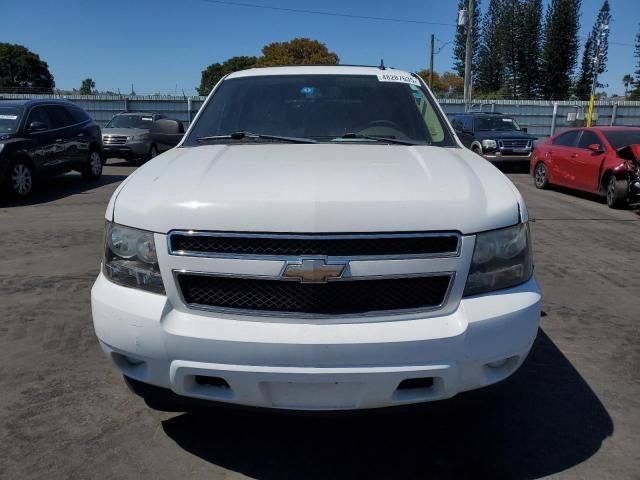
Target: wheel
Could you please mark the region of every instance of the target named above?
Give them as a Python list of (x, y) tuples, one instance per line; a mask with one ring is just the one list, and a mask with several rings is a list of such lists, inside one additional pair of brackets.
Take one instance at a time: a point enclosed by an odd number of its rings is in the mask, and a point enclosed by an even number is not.
[(34, 182), (34, 176), (32, 167), (27, 161), (19, 159), (13, 162), (9, 170), (9, 187), (13, 195), (19, 198), (26, 198), (32, 193)]
[(473, 146), (471, 150), (475, 153), (480, 156), (482, 156), (482, 153), (479, 147), (475, 146)]
[(607, 203), (610, 208), (621, 208), (626, 205), (628, 196), (628, 180), (618, 180), (615, 175), (612, 174), (609, 178), (607, 183), (606, 196)]
[(544, 163), (540, 162), (536, 166), (534, 170), (534, 181), (536, 188), (541, 189), (547, 189), (549, 185), (549, 180), (547, 167)]
[(150, 160), (154, 158), (158, 155), (158, 150), (156, 145), (152, 145), (148, 154), (147, 159)]
[(98, 179), (102, 175), (103, 165), (102, 159), (100, 153), (95, 150), (91, 150), (88, 159), (87, 164), (84, 169), (82, 173), (85, 178), (92, 179)]

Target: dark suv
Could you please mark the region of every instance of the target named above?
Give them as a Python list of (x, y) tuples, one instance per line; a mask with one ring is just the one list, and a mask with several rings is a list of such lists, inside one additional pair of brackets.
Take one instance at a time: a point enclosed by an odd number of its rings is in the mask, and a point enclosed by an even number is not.
[(48, 100), (0, 100), (0, 186), (7, 187), (17, 197), (27, 197), (32, 191), (35, 181), (43, 177), (62, 174), (72, 170), (80, 171), (85, 178), (96, 179), (102, 175), (102, 156), (100, 128), (84, 110), (68, 101)]
[(499, 113), (479, 112), (454, 115), (451, 120), (453, 126), (463, 145), (492, 162), (529, 162), (536, 137), (528, 134), (526, 128), (521, 128), (513, 118)]

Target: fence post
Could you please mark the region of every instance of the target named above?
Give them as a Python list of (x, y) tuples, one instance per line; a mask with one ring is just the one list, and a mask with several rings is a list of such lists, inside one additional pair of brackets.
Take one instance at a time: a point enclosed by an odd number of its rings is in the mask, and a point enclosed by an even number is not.
[(192, 100), (190, 96), (187, 100), (187, 121), (190, 126), (191, 121), (192, 109)]
[(494, 113), (495, 111), (495, 103), (491, 103), (491, 112)]
[(128, 112), (129, 110), (129, 101), (128, 97), (125, 97), (124, 100), (124, 112)]
[(554, 102), (553, 105), (553, 109), (551, 122), (550, 131), (550, 136), (553, 136), (554, 134), (555, 129), (556, 121), (558, 106), (558, 102)]
[(611, 120), (610, 125), (613, 126), (614, 126), (616, 121), (618, 104), (613, 102)]

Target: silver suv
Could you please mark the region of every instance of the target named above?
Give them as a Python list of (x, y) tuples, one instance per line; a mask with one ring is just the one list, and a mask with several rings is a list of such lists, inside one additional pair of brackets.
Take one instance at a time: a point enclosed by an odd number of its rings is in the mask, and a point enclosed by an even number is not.
[(114, 116), (102, 130), (102, 139), (104, 154), (104, 158), (120, 158), (132, 161), (139, 159), (147, 160), (155, 157), (159, 152), (159, 146), (150, 139), (149, 130), (153, 122), (159, 119), (167, 118), (164, 115), (152, 113), (122, 113)]

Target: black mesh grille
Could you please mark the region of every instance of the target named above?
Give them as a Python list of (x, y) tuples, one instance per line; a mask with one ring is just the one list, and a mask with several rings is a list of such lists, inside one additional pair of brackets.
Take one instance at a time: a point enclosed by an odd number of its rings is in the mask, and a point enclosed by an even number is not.
[(403, 236), (399, 235), (317, 238), (319, 237), (254, 237), (193, 235), (171, 234), (171, 248), (173, 252), (193, 252), (205, 254), (223, 254), (289, 256), (321, 255), (326, 256), (376, 256), (442, 254), (451, 254), (457, 251), (459, 237), (454, 234), (440, 234), (425, 236)]
[(308, 284), (291, 281), (250, 279), (188, 274), (178, 274), (178, 281), (186, 303), (205, 306), (258, 311), (315, 314), (356, 314), (368, 312), (435, 307), (443, 303), (451, 277), (447, 275), (386, 279), (339, 281), (320, 284)]

